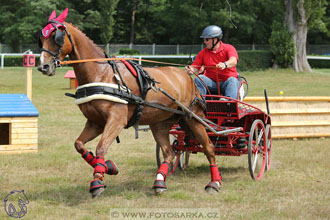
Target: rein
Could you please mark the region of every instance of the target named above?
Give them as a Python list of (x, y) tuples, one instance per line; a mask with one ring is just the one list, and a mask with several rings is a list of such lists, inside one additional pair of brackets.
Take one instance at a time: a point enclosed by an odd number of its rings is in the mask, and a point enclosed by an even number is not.
[[(128, 58), (107, 58), (89, 59), (78, 60), (60, 61), (59, 65), (67, 65), (71, 64), (80, 63), (95, 62), (102, 61), (125, 60), (139, 61), (146, 62), (162, 64), (185, 67), (187, 65), (181, 64), (171, 63), (167, 62), (163, 62), (150, 60), (134, 58), (126, 57)], [(203, 66), (206, 68), (216, 68), (216, 66)]]
[[(177, 66), (185, 67), (187, 65), (181, 64), (172, 63), (156, 61), (142, 59), (134, 58), (99, 58), (97, 59), (87, 59), (79, 60), (61, 61), (58, 63), (61, 65), (66, 65), (78, 63), (96, 62), (101, 61), (116, 61), (125, 60), (140, 61), (154, 63), (170, 65)], [(204, 84), (209, 94), (211, 94), (211, 93), (203, 80), (195, 73), (192, 74), (196, 75), (194, 76), (200, 79), (203, 84)], [(216, 68), (216, 66), (203, 66), (206, 68)]]
[[(119, 88), (112, 88), (111, 86), (97, 85), (93, 86), (91, 84), (83, 88), (78, 87), (75, 94), (66, 94), (66, 95), (77, 99), (76, 104), (84, 103), (94, 99), (96, 97), (89, 97), (92, 96), (97, 96), (96, 100), (97, 99), (106, 99), (124, 104), (130, 103), (138, 105), (138, 107), (143, 107), (139, 109), (141, 110), (136, 109), (133, 122), (137, 127), (144, 106), (148, 106), (175, 113), (176, 114), (183, 115), (187, 114), (184, 111), (170, 108), (157, 104), (145, 101), (143, 97), (142, 98), (133, 94), (128, 91), (121, 91), (119, 81), (117, 87)], [(47, 50), (43, 48), (41, 50), (49, 53), (54, 57), (55, 63), (55, 67), (59, 67), (63, 65), (92, 62), (108, 61), (109, 65), (113, 63), (111, 61), (129, 60), (134, 61), (139, 61), (162, 64), (176, 66), (184, 67), (187, 65), (172, 63), (141, 59), (133, 58), (110, 58), (108, 57), (104, 58), (90, 59), (74, 60), (64, 61), (60, 61), (58, 56), (61, 51), (64, 41), (64, 37), (66, 33), (69, 39), (72, 46), (72, 51), (74, 45), (70, 33), (66, 30), (66, 26), (63, 24), (64, 28), (63, 32), (58, 29), (53, 23), (59, 23), (52, 20), (48, 23), (50, 23), (56, 28), (55, 41), (60, 47), (56, 54), (54, 52)], [(177, 103), (177, 100), (160, 88), (152, 86), (147, 89), (147, 91), (151, 88), (159, 91)], [(56, 38), (59, 33), (62, 41), (57, 43)], [(116, 66), (112, 65), (115, 75)], [(203, 66), (210, 68), (217, 68), (214, 66)], [(110, 95), (109, 99), (104, 97), (104, 95)], [(128, 127), (132, 126), (131, 121), (128, 123)], [(199, 78), (198, 74), (194, 73), (195, 76)], [(150, 84), (149, 80), (147, 83)]]
[(79, 63), (94, 62), (103, 61), (120, 60), (129, 60), (138, 61), (154, 63), (163, 64), (178, 66), (182, 66), (183, 67), (187, 65), (172, 63), (164, 62), (148, 60), (135, 58), (99, 58), (97, 59), (89, 59), (79, 60), (61, 61), (60, 63), (61, 65), (65, 65)]

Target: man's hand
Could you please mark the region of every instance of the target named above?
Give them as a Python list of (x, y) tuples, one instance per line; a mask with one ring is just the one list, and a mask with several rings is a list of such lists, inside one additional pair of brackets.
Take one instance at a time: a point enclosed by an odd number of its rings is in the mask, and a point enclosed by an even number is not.
[(196, 74), (195, 73), (197, 69), (190, 65), (191, 66), (186, 66), (185, 69), (186, 72), (190, 75)]
[(228, 67), (226, 64), (226, 62), (219, 62), (216, 66), (216, 68), (220, 68), (222, 70)]

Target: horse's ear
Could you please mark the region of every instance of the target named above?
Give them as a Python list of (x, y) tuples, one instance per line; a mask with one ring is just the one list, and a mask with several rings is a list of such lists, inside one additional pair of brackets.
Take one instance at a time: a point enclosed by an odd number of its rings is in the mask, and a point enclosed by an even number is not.
[(64, 22), (68, 14), (68, 8), (66, 8), (57, 18), (56, 20), (62, 23)]
[(49, 21), (52, 19), (56, 18), (56, 11), (54, 10), (50, 16), (49, 19)]

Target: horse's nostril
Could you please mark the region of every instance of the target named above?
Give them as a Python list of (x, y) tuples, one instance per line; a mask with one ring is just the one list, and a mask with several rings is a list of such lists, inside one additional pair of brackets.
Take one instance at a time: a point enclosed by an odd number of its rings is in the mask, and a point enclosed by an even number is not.
[(39, 71), (45, 74), (46, 73), (48, 73), (50, 69), (50, 65), (46, 64), (42, 65), (39, 65), (38, 68)]
[(46, 64), (42, 66), (42, 71), (47, 72), (49, 71), (50, 66), (47, 64)]

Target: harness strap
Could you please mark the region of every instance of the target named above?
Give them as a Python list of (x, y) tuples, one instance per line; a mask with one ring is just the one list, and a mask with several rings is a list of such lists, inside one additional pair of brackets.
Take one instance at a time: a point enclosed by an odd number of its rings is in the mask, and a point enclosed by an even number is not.
[(135, 109), (132, 117), (129, 121), (127, 125), (127, 128), (131, 126), (135, 125), (135, 137), (138, 138), (138, 126), (140, 118), (141, 118), (143, 109), (144, 109), (145, 101), (144, 101), (148, 92), (151, 88), (150, 86), (154, 87), (156, 82), (141, 66), (136, 63), (132, 61), (126, 61), (132, 66), (130, 67), (134, 68), (137, 73), (137, 77), (139, 85), (140, 90), (140, 94), (143, 101), (143, 103), (137, 105), (136, 109)]
[[(120, 81), (122, 82), (122, 86), (125, 88), (128, 93), (129, 93), (129, 89), (127, 85), (123, 79), (121, 74), (120, 71), (119, 72), (116, 64), (115, 61), (109, 60), (108, 62), (111, 66), (113, 70), (115, 78), (117, 82), (118, 86), (119, 89), (120, 87)], [(106, 53), (104, 53), (107, 59), (108, 57), (109, 59), (109, 55)], [(121, 79), (118, 79), (118, 75), (119, 77)]]
[(78, 88), (75, 94), (76, 95), (66, 93), (67, 96), (72, 97), (77, 99), (87, 97), (96, 94), (101, 94), (114, 96), (122, 99), (126, 101), (131, 104), (142, 104), (147, 106), (152, 107), (171, 112), (181, 115), (185, 115), (186, 114), (182, 111), (175, 109), (169, 108), (165, 106), (159, 104), (147, 102), (140, 97), (136, 95), (131, 93), (127, 93), (127, 92), (122, 90), (118, 90), (117, 88), (108, 87), (104, 86), (92, 86), (90, 87), (86, 87)]

